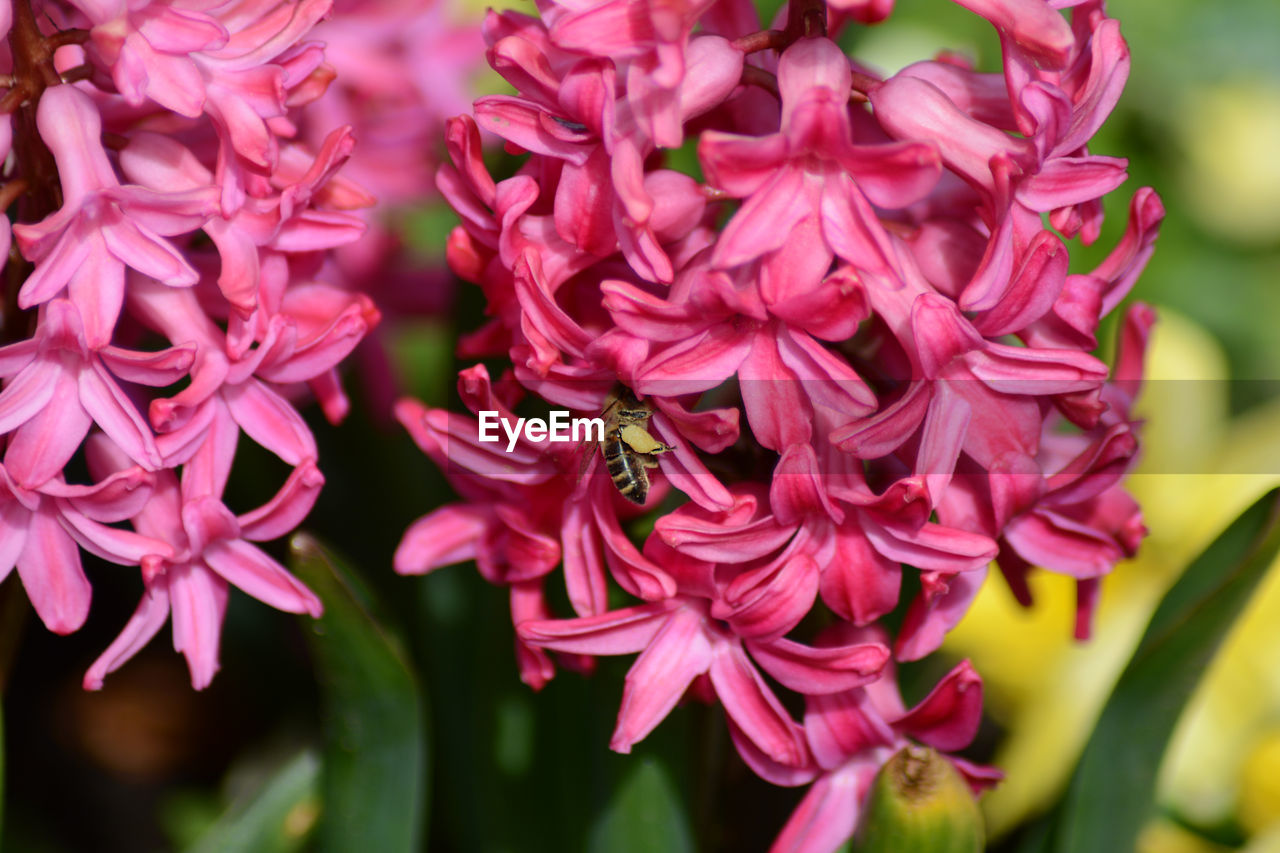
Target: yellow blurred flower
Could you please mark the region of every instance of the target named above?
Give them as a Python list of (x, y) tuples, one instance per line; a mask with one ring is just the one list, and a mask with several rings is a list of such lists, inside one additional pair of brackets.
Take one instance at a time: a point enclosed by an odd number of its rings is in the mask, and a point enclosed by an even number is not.
[[(1162, 309), (1148, 356), (1148, 380), (1138, 412), (1146, 419), (1144, 460), (1127, 485), (1143, 505), (1144, 519), (1151, 532), (1136, 559), (1123, 564), (1104, 581), (1092, 640), (1082, 644), (1070, 639), (1076, 592), (1071, 579), (1043, 572), (1033, 573), (1031, 588), (1037, 604), (1027, 611), (1017, 605), (997, 573), (990, 577), (971, 610), (943, 646), (949, 653), (970, 657), (986, 683), (989, 711), (1008, 731), (994, 762), (1007, 772), (1005, 781), (982, 800), (990, 834), (995, 838), (1045, 808), (1060, 794), (1111, 688), (1132, 653), (1158, 601), (1182, 570), (1234, 517), (1280, 479), (1271, 474), (1197, 472), (1280, 472), (1280, 402), (1235, 422), (1227, 418), (1226, 361), (1215, 341), (1190, 321)], [(1255, 732), (1267, 713), (1280, 718), (1280, 612), (1280, 574), (1273, 570), (1247, 614), (1233, 630), (1181, 723), (1161, 778), (1161, 798), (1196, 820), (1230, 817), (1248, 736), (1242, 735), (1248, 725)]]
[(1185, 208), (1202, 227), (1237, 243), (1269, 243), (1280, 235), (1280, 159), (1275, 156), (1275, 141), (1280, 138), (1280, 84), (1269, 78), (1233, 80), (1200, 87), (1186, 94), (1187, 107), (1172, 113), (1183, 118), (1177, 128), (1177, 138), (1184, 153), (1179, 178), (1193, 203)]
[(1280, 734), (1280, 730), (1273, 728), (1261, 736), (1248, 750), (1240, 776), (1241, 786), (1238, 811), (1239, 822), (1248, 833), (1255, 836), (1280, 823), (1280, 771)]
[(1207, 840), (1185, 828), (1165, 819), (1158, 819), (1145, 828), (1138, 840), (1136, 853), (1227, 853), (1233, 849)]

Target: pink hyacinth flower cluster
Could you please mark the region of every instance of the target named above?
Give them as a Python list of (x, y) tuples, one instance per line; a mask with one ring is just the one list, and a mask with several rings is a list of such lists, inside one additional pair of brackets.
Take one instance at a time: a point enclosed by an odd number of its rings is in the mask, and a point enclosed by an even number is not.
[[(296, 408), (307, 396), (317, 398), (329, 420), (338, 421), (349, 408), (334, 369), (379, 320), (371, 299), (342, 286), (330, 256), (366, 230), (356, 211), (373, 203), (366, 191), (336, 174), (353, 152), (353, 129), (337, 122), (305, 139), (298, 125), (335, 76), (312, 29), (331, 12), (331, 0), (244, 0), (191, 4), (160, 0), (1, 0), (0, 67), (7, 90), (0, 100), (0, 147), (6, 160), (3, 189), (6, 304), (0, 347), (3, 523), (0, 533), (0, 572), (16, 568), (36, 612), (50, 631), (72, 633), (86, 620), (92, 594), (79, 551), (139, 569), (145, 589), (136, 612), (83, 678), (92, 690), (171, 621), (174, 647), (185, 655), (195, 688), (207, 686), (217, 669), (219, 640), (230, 585), (282, 611), (319, 615), (319, 599), (256, 543), (286, 535), (308, 514), (323, 483), (315, 439)], [(222, 499), (242, 436), (273, 453), (287, 471), (275, 495), (262, 506), (236, 512)]]
[[(973, 739), (981, 716), (981, 677), (962, 662), (916, 707), (903, 707), (892, 663), (931, 653), (969, 607), (993, 560), (1022, 600), (1032, 566), (1068, 575), (1078, 582), (1077, 636), (1087, 636), (1100, 578), (1136, 549), (1144, 533), (1139, 508), (1118, 484), (1139, 448), (1132, 410), (1153, 312), (1137, 304), (1124, 315), (1113, 368), (1093, 356), (1099, 321), (1123, 301), (1150, 254), (1164, 210), (1150, 188), (1132, 195), (1126, 232), (1102, 264), (1084, 273), (1070, 270), (1068, 242), (1092, 243), (1102, 228), (1102, 198), (1126, 180), (1126, 161), (1089, 152), (1087, 144), (1116, 103), (1128, 73), (1128, 49), (1100, 1), (958, 0), (993, 25), (1003, 48), (1003, 74), (980, 73), (953, 54), (915, 63), (884, 80), (845, 54), (833, 39), (840, 28), (881, 21), (891, 2), (793, 0), (766, 31), (749, 0), (544, 2), (539, 17), (493, 12), (484, 23), (490, 62), (517, 93), (483, 98), (449, 126), (450, 160), (436, 181), (463, 221), (448, 243), (452, 268), (484, 290), (491, 320), (461, 343), (461, 355), (509, 362), (496, 378), (481, 364), (462, 371), (458, 390), (471, 415), (400, 402), (397, 415), (462, 498), (414, 522), (396, 553), (396, 570), (414, 574), (473, 559), (486, 580), (508, 588), (521, 678), (536, 689), (553, 677), (555, 662), (586, 669), (597, 655), (634, 655), (610, 747), (626, 753), (687, 696), (719, 704), (743, 761), (770, 783), (811, 788), (774, 844), (774, 851), (833, 851), (854, 833), (861, 797), (886, 757), (911, 740), (954, 754)], [(481, 442), (478, 412), (498, 412), (507, 422), (557, 406), (591, 418), (623, 387), (653, 408), (647, 431), (673, 450), (654, 456), (647, 504), (637, 508), (616, 490), (597, 448), (529, 439)], [(495, 181), (481, 159), (481, 127), (527, 157), (514, 176)], [(670, 150), (695, 145), (700, 174), (678, 170)], [(976, 790), (999, 774), (953, 758)], [(561, 585), (573, 614), (553, 612), (551, 584)], [(881, 619), (897, 609), (903, 617), (892, 636)], [(647, 515), (641, 540), (630, 521)]]

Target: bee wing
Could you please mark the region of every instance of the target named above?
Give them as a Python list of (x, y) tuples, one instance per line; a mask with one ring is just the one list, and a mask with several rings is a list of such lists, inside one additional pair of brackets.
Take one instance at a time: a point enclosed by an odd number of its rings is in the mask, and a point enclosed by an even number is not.
[(598, 443), (588, 438), (579, 443), (578, 450), (583, 451), (576, 482), (580, 483), (589, 472), (594, 473), (594, 468), (593, 461), (599, 457), (596, 451)]

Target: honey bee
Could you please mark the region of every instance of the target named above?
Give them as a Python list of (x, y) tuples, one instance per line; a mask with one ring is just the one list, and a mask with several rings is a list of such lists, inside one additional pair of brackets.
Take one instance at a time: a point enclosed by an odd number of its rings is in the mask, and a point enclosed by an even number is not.
[(657, 456), (676, 449), (655, 439), (646, 428), (653, 411), (652, 403), (639, 401), (631, 390), (624, 387), (610, 397), (601, 416), (605, 423), (600, 449), (612, 481), (622, 496), (634, 503), (643, 505), (647, 499), (650, 483), (647, 470), (658, 466)]

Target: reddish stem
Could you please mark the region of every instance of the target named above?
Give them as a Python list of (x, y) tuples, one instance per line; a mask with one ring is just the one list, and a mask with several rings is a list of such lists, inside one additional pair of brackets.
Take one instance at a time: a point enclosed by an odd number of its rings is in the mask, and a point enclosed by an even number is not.
[(786, 25), (783, 31), (773, 30), (759, 31), (734, 40), (733, 45), (748, 54), (772, 48), (780, 52), (801, 38), (825, 37), (827, 33), (827, 9), (825, 0), (790, 0)]
[(780, 95), (776, 76), (768, 71), (749, 65), (743, 67), (741, 80), (744, 85), (752, 85), (769, 92), (775, 96)]
[(17, 178), (0, 185), (0, 211), (6, 211), (11, 204), (21, 195), (27, 191), (28, 187), (27, 182), (21, 178)]
[(884, 83), (877, 78), (860, 72), (855, 69), (851, 69), (852, 81), (852, 87), (855, 95), (862, 95), (863, 97), (859, 99), (865, 101), (867, 95), (873, 92)]
[(88, 64), (83, 64), (67, 70), (60, 75), (61, 82), (67, 84), (89, 79), (94, 74), (94, 68)]
[(781, 49), (790, 43), (784, 31), (774, 30), (766, 30), (750, 34), (734, 40), (732, 44), (746, 54), (758, 52), (769, 49)]
[(825, 0), (791, 0), (788, 6), (788, 18), (786, 30), (790, 43), (802, 38), (826, 36), (827, 30), (826, 24), (827, 12)]
[[(0, 101), (0, 112), (11, 113), (13, 120), (13, 153), (15, 160), (15, 178), (5, 185), (3, 192), (7, 207), (16, 202), (18, 222), (38, 222), (62, 206), (62, 196), (56, 162), (40, 135), (37, 122), (37, 109), (40, 97), (46, 88), (63, 83), (52, 58), (58, 46), (87, 40), (87, 31), (69, 31), (46, 37), (40, 30), (29, 0), (14, 0), (13, 18), (8, 40), (13, 63), (12, 86)], [(5, 266), (3, 324), (0, 328), (0, 344), (29, 338), (35, 313), (20, 310), (17, 304), (17, 294), (32, 268), (17, 252), (14, 245)]]
[(58, 31), (49, 36), (45, 40), (51, 51), (55, 51), (59, 48), (68, 45), (81, 45), (89, 41), (91, 34), (89, 30), (74, 28)]

